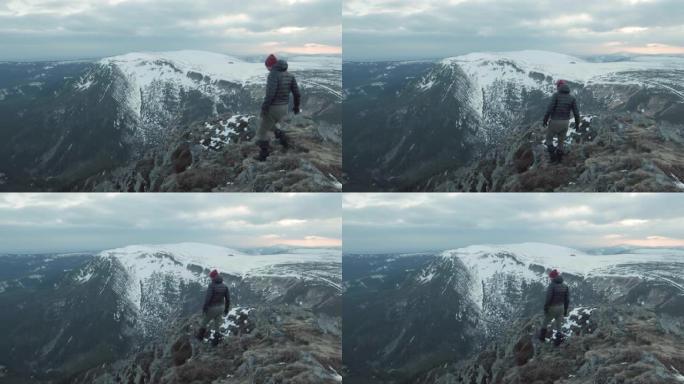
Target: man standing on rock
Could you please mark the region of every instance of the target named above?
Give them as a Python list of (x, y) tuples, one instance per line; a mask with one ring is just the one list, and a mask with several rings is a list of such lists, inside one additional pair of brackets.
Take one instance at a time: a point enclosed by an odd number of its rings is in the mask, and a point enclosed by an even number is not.
[[(567, 133), (571, 111), (574, 116), (576, 129), (580, 128), (580, 117), (576, 100), (570, 93), (570, 88), (565, 80), (558, 80), (556, 83), (557, 91), (553, 96), (549, 104), (542, 124), (547, 128), (546, 139), (546, 144), (550, 157), (552, 163), (561, 163), (563, 155), (563, 149)], [(553, 141), (554, 136), (558, 138), (558, 145), (554, 148)]]
[(545, 341), (547, 334), (547, 326), (553, 321), (553, 328), (556, 332), (554, 342), (557, 346), (563, 341), (563, 335), (561, 330), (563, 319), (568, 314), (569, 300), (569, 287), (563, 281), (563, 279), (558, 270), (554, 269), (548, 274), (551, 281), (547, 289), (544, 307), (545, 319), (540, 334), (540, 340)]
[(288, 114), (289, 98), (291, 92), (294, 98), (294, 106), (293, 111), (296, 116), (300, 111), (300, 101), (301, 97), (298, 85), (294, 75), (287, 71), (288, 65), (286, 61), (277, 59), (275, 55), (272, 54), (266, 59), (265, 64), (269, 71), (266, 88), (266, 94), (261, 109), (261, 123), (256, 132), (256, 142), (260, 149), (260, 153), (256, 159), (264, 162), (270, 153), (269, 138), (269, 132), (274, 131), (275, 136), (286, 150), (289, 146), (288, 138), (281, 129), (276, 128), (276, 124), (282, 120)]
[(223, 280), (216, 269), (210, 272), (209, 276), (212, 280), (207, 289), (203, 309), (203, 318), (202, 323), (197, 336), (202, 341), (207, 333), (207, 327), (211, 325), (211, 329), (215, 330), (214, 338), (211, 343), (215, 345), (220, 341), (221, 336), (218, 324), (221, 318), (221, 314), (228, 315), (230, 304), (230, 296), (228, 288), (223, 282)]

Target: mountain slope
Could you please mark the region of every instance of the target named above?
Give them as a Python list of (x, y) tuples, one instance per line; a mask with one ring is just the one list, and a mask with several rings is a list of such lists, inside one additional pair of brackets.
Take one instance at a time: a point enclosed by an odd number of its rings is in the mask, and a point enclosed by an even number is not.
[[(476, 53), (442, 60), (401, 79), (401, 87), (370, 95), (368, 83), (344, 90), (354, 102), (348, 115), (358, 116), (360, 123), (345, 141), (352, 144), (349, 158), (356, 159), (346, 173), (353, 186), (374, 190), (552, 190), (557, 187), (550, 181), (540, 187), (532, 183), (516, 182), (514, 178), (534, 165), (538, 168), (544, 158), (540, 123), (554, 89), (554, 81), (566, 79), (578, 101), (580, 112), (591, 125), (591, 133), (583, 134), (584, 127), (572, 127), (578, 135), (568, 140), (568, 167), (578, 166), (586, 160), (584, 168), (561, 179), (565, 185), (571, 182), (577, 190), (600, 190), (604, 188), (618, 190), (671, 190), (682, 176), (679, 162), (667, 154), (681, 152), (684, 126), (684, 90), (678, 80), (684, 72), (684, 59), (677, 57), (630, 57), (621, 61), (597, 62), (549, 52), (522, 51), (494, 53)], [(595, 153), (598, 162), (609, 163), (629, 149), (631, 158), (649, 154), (654, 160), (626, 169), (633, 173), (643, 172), (656, 181), (643, 182), (612, 177), (605, 183), (626, 184), (604, 187), (593, 163)], [(386, 157), (363, 157), (370, 133), (376, 131), (389, 137), (379, 148)], [(583, 141), (593, 145), (592, 150), (574, 146), (581, 133)], [(553, 167), (544, 167), (544, 177), (553, 179)], [(367, 116), (380, 116), (364, 125), (362, 118)], [(654, 148), (663, 148), (666, 154), (659, 157)], [(358, 70), (361, 64), (344, 63)], [(387, 71), (399, 71), (391, 66), (387, 66)], [(592, 167), (594, 172), (582, 172)]]
[(682, 182), (684, 162), (679, 154), (684, 144), (684, 129), (679, 125), (658, 121), (641, 113), (610, 113), (602, 116), (586, 119), (579, 131), (571, 129), (569, 138), (566, 142), (566, 152), (562, 164), (550, 164), (544, 143), (545, 130), (540, 123), (513, 130), (507, 137), (509, 142), (496, 146), (495, 150), (469, 166), (447, 171), (428, 177), (416, 190), (491, 192), (499, 191), (590, 192), (638, 192), (642, 191), (679, 192), (684, 189)]
[(660, 383), (677, 384), (683, 381), (684, 358), (679, 347), (684, 340), (682, 318), (660, 314), (648, 306), (620, 305), (606, 305), (592, 310), (590, 314), (582, 317), (570, 317), (578, 323), (565, 323), (573, 332), (560, 347), (554, 347), (552, 343), (541, 344), (537, 339), (537, 333), (542, 320), (540, 316), (517, 322), (512, 326), (508, 335), (496, 345), (464, 362), (448, 364), (435, 369), (416, 379), (415, 383), (432, 383), (436, 384), (459, 383), (475, 384), (484, 383), (561, 383), (566, 384), (619, 382), (628, 384), (637, 383)]
[[(575, 249), (544, 244), (529, 243), (525, 244), (472, 246), (421, 257), (345, 255), (345, 263), (359, 264), (356, 274), (345, 275), (345, 318), (353, 319), (348, 325), (345, 321), (345, 350), (354, 350), (344, 359), (350, 383), (413, 383), (425, 374), (444, 364), (456, 364), (474, 357), (483, 349), (501, 342), (511, 331), (511, 321), (525, 321), (540, 314), (548, 279), (547, 274), (551, 268), (559, 268), (571, 292), (571, 306), (596, 308), (608, 305), (640, 305), (645, 301), (661, 316), (682, 316), (678, 307), (684, 287), (681, 272), (684, 268), (681, 250), (632, 249), (622, 253), (590, 254)], [(377, 299), (380, 294), (388, 296), (389, 300)], [(361, 348), (355, 348), (353, 342), (360, 342)], [(378, 322), (380, 327), (371, 327)]]
[[(41, 285), (35, 296), (49, 298), (50, 308), (46, 311), (28, 304), (36, 299), (20, 285), (1, 282), (4, 289), (0, 294), (0, 305), (11, 310), (12, 315), (0, 320), (14, 332), (7, 349), (11, 355), (0, 355), (0, 364), (7, 366), (10, 375), (26, 382), (32, 376), (35, 383), (72, 378), (97, 366), (125, 359), (156, 343), (164, 344), (167, 340), (159, 340), (171, 328), (185, 322), (200, 311), (208, 281), (207, 274), (213, 268), (218, 268), (231, 292), (232, 305), (253, 308), (260, 313), (267, 312), (271, 307), (301, 311), (315, 326), (305, 332), (322, 332), (332, 334), (318, 340), (325, 343), (337, 339), (337, 344), (320, 346), (334, 351), (338, 350), (341, 331), (341, 282), (340, 251), (332, 249), (310, 249), (268, 254), (251, 255), (228, 248), (194, 243), (134, 246), (105, 251), (87, 257), (68, 270), (54, 269), (49, 258), (38, 258), (32, 267), (51, 271), (57, 277), (43, 282), (43, 278), (36, 278)], [(0, 263), (5, 264), (5, 258), (0, 257)], [(42, 337), (43, 331), (51, 336)]]
[[(0, 115), (8, 125), (0, 127), (8, 139), (3, 143), (4, 164), (1, 188), (16, 190), (92, 190), (92, 183), (84, 182), (97, 176), (101, 178), (109, 172), (122, 173), (127, 168), (134, 168), (140, 161), (155, 158), (161, 164), (179, 145), (198, 144), (186, 141), (194, 126), (221, 119), (228, 120), (234, 116), (250, 116), (258, 114), (263, 96), (267, 71), (262, 64), (208, 52), (178, 51), (174, 52), (134, 53), (77, 65), (60, 63), (5, 63), (0, 65), (0, 72), (19, 72), (19, 80), (0, 81)], [(318, 135), (332, 142), (324, 151), (341, 154), (341, 146), (329, 138), (341, 137), (341, 59), (333, 57), (293, 57), (289, 68), (298, 78), (302, 92), (302, 116), (309, 120), (306, 126), (322, 133)], [(117, 177), (112, 177), (109, 184), (101, 183), (100, 188), (108, 187), (116, 191)], [(227, 167), (225, 163), (214, 161), (203, 169)], [(249, 126), (251, 135), (242, 136), (245, 141), (251, 139), (258, 119)], [(218, 185), (220, 177), (207, 172), (205, 176)], [(340, 160), (332, 159), (329, 168), (341, 168)], [(240, 147), (232, 146), (226, 152), (240, 152)]]
[(110, 366), (96, 368), (71, 380), (70, 383), (114, 383), (132, 381), (136, 382), (159, 383), (211, 382), (225, 384), (237, 384), (259, 382), (338, 383), (343, 379), (337, 372), (341, 369), (341, 350), (339, 344), (340, 333), (332, 333), (318, 324), (315, 315), (304, 309), (279, 305), (250, 311), (247, 320), (249, 327), (229, 326), (223, 342), (216, 346), (196, 340), (195, 334), (200, 322), (199, 315), (175, 322), (158, 341), (146, 346), (144, 350), (126, 359), (114, 363)]

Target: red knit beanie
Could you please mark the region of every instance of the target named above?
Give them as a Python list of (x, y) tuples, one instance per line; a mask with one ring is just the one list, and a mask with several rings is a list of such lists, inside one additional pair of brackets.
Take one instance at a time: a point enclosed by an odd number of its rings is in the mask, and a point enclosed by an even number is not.
[(274, 54), (270, 54), (267, 58), (265, 62), (265, 66), (269, 69), (273, 67), (277, 62), (278, 61), (275, 55)]
[(553, 279), (559, 276), (560, 273), (559, 272), (557, 269), (553, 269), (549, 274), (549, 278)]
[(218, 271), (215, 269), (210, 272), (209, 277), (212, 279), (216, 278), (218, 275)]
[(566, 82), (566, 81), (561, 79), (556, 82), (556, 86), (557, 88), (567, 83)]

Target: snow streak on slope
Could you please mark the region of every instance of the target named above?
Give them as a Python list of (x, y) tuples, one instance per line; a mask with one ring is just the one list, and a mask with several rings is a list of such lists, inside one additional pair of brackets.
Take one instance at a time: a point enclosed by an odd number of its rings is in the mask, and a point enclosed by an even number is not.
[(176, 281), (196, 281), (203, 285), (207, 282), (204, 270), (218, 269), (221, 273), (244, 277), (249, 276), (287, 276), (305, 279), (312, 278), (307, 272), (298, 273), (292, 265), (341, 263), (341, 251), (324, 249), (319, 252), (315, 250), (269, 255), (249, 255), (230, 248), (196, 243), (181, 243), (164, 245), (135, 245), (101, 252), (100, 256), (115, 259), (123, 265), (128, 275), (128, 297), (134, 305), (139, 306), (141, 298), (141, 285), (158, 273), (173, 276)]
[[(647, 280), (662, 279), (662, 276), (646, 273), (643, 264), (656, 263), (681, 263), (684, 259), (684, 251), (660, 252), (655, 250), (650, 253), (645, 250), (636, 250), (632, 253), (605, 255), (592, 255), (567, 247), (536, 243), (524, 243), (505, 245), (477, 245), (443, 252), (441, 256), (447, 258), (458, 258), (467, 268), (472, 278), (471, 299), (480, 306), (483, 301), (484, 285), (498, 274), (505, 273), (516, 277), (519, 281), (547, 283), (546, 271), (556, 268), (562, 272), (584, 277), (601, 276), (630, 276), (639, 277)], [(640, 268), (633, 268), (629, 265), (640, 265)]]

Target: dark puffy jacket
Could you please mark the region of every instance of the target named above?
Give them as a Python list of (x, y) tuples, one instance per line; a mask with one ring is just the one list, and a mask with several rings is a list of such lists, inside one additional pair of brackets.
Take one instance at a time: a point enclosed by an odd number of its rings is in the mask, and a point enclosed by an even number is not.
[(561, 276), (557, 276), (547, 288), (546, 299), (544, 307), (545, 312), (550, 306), (564, 305), (564, 311), (567, 312), (569, 305), (569, 287), (563, 282), (563, 278)]
[(279, 60), (271, 69), (268, 76), (266, 90), (266, 94), (262, 106), (262, 112), (267, 112), (270, 105), (280, 105), (289, 104), (289, 94), (292, 93), (294, 97), (294, 108), (298, 109), (300, 105), (300, 91), (295, 76), (287, 71), (288, 65), (285, 60)]
[(219, 276), (214, 279), (209, 285), (207, 290), (203, 307), (203, 311), (207, 311), (209, 307), (221, 305), (225, 305), (226, 312), (230, 306), (230, 296), (228, 288), (223, 282), (223, 279)]
[(570, 87), (566, 84), (562, 84), (552, 98), (548, 106), (544, 119), (544, 124), (548, 123), (549, 119), (554, 120), (569, 120), (571, 111), (573, 113), (576, 123), (579, 123), (580, 117), (576, 101), (574, 97), (570, 93)]

